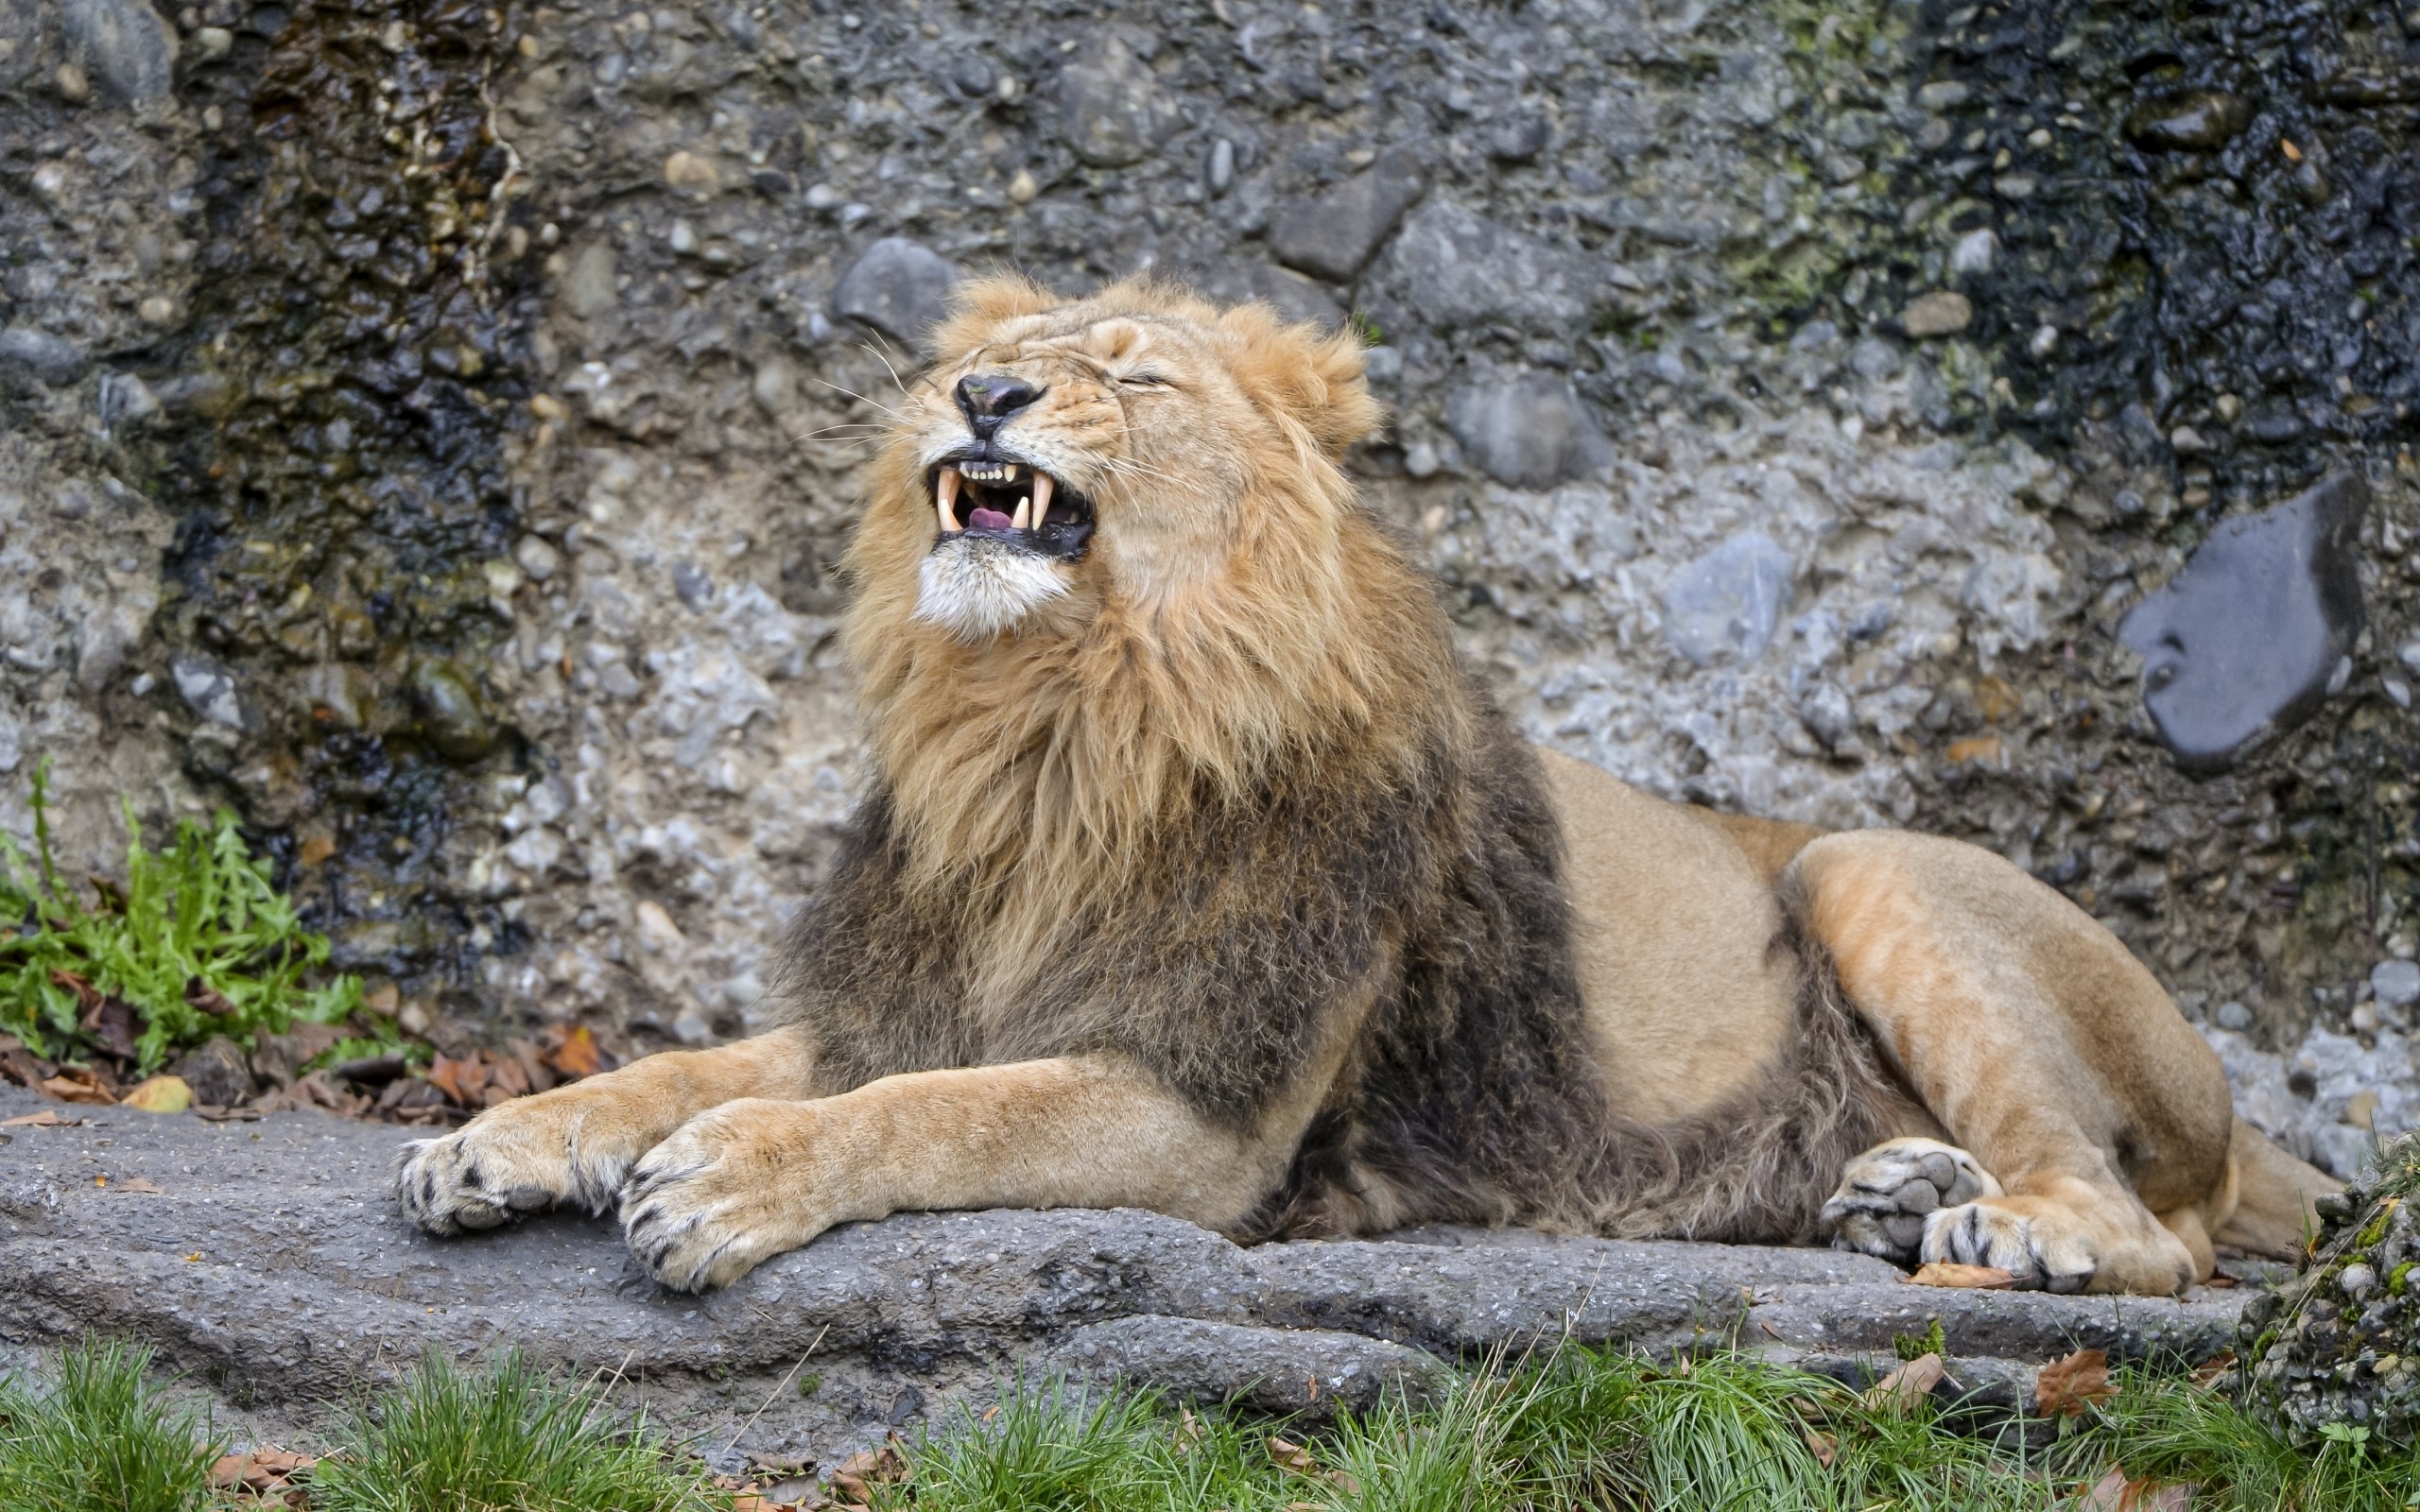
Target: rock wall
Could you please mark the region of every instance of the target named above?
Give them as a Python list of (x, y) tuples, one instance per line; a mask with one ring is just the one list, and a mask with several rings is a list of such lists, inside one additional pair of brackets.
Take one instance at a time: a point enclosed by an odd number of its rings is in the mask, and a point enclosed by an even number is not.
[(2342, 1171), (2378, 1131), (2420, 1123), (2413, 682), (2420, 679), (2420, 465), (2414, 465), (2417, 25), (2386, 5), (1910, 4), (1152, 5), (475, 5), (0, 0), (0, 560), (25, 588), (0, 602), (0, 816), (21, 833), (27, 765), (55, 759), (76, 864), (110, 864), (118, 791), (152, 816), (225, 800), (244, 812), (356, 969), (395, 979), (406, 1022), (443, 1040), (529, 1018), (583, 1018), (643, 1047), (742, 1032), (760, 1000), (764, 944), (819, 877), (856, 777), (833, 570), (883, 403), (958, 276), (1011, 265), (1070, 290), (1146, 270), (1363, 330), (1392, 427), (1354, 457), (1372, 504), (1409, 528), (1442, 574), (1470, 652), (1531, 734), (1669, 796), (1836, 825), (1906, 824), (1990, 845), (2109, 922), (2222, 1046), (2252, 1116)]

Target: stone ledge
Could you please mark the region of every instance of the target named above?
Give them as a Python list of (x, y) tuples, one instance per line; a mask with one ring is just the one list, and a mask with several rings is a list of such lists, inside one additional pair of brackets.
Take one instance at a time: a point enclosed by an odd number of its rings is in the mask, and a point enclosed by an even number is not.
[[(1270, 1412), (1368, 1406), (1392, 1383), (1418, 1393), (1443, 1380), (1443, 1366), (1561, 1339), (1658, 1349), (1732, 1341), (1854, 1374), (1860, 1359), (1888, 1366), (1894, 1337), (1941, 1322), (1953, 1362), (2009, 1401), (2030, 1396), (2032, 1368), (2078, 1346), (2150, 1362), (2207, 1357), (2230, 1341), (2243, 1293), (2202, 1291), (2182, 1301), (1914, 1289), (1881, 1261), (1823, 1250), (1613, 1241), (1432, 1228), (1376, 1241), (1302, 1242), (1243, 1249), (1189, 1224), (1136, 1210), (910, 1214), (839, 1229), (706, 1297), (664, 1294), (630, 1260), (610, 1222), (556, 1214), (467, 1240), (433, 1241), (405, 1227), (387, 1195), (387, 1176), (410, 1131), (292, 1111), (246, 1125), (56, 1105), (0, 1091), (0, 1117), (44, 1108), (88, 1119), (80, 1128), (19, 1127), (0, 1156), (0, 1336), (20, 1349), (58, 1344), (92, 1330), (142, 1336), (222, 1400), (304, 1423), (432, 1351), (463, 1358), (511, 1346), (562, 1367), (633, 1382), (657, 1418), (725, 1438), (806, 1359), (818, 1391), (767, 1406), (745, 1447), (831, 1456), (954, 1400), (987, 1400), (1011, 1378), (1049, 1371), (1139, 1380), (1198, 1401), (1240, 1398)], [(123, 1191), (137, 1177), (164, 1190), (157, 1195)]]

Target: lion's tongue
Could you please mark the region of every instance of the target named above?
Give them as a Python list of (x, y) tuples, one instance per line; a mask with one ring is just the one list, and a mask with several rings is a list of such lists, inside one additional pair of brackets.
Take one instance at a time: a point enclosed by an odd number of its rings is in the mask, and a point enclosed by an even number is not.
[(997, 530), (1010, 528), (1012, 524), (1011, 516), (1002, 512), (978, 507), (972, 511), (969, 517), (969, 527)]

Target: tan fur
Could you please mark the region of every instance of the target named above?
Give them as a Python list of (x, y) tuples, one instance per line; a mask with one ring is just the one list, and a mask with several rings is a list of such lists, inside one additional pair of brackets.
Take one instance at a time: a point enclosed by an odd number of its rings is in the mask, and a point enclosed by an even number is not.
[[(633, 1251), (671, 1285), (718, 1285), (835, 1223), (916, 1208), (1141, 1204), (1240, 1235), (1362, 1231), (1437, 1218), (1737, 1238), (1804, 1238), (1819, 1210), (1843, 1241), (1900, 1259), (1963, 1258), (2008, 1264), (2025, 1284), (2168, 1293), (2208, 1272), (2215, 1239), (2280, 1253), (2321, 1177), (2233, 1120), (2218, 1062), (2125, 949), (2061, 897), (1981, 850), (1910, 834), (1841, 834), (1666, 804), (1578, 762), (1526, 752), (1459, 668), (1430, 583), (1357, 500), (1340, 455), (1377, 421), (1354, 341), (1140, 283), (1070, 303), (1018, 280), (969, 286), (873, 470), (846, 572), (856, 590), (846, 645), (861, 675), (876, 787), (792, 950), (793, 1026), (722, 1051), (667, 1056), (499, 1108), (417, 1150), (398, 1178), (405, 1208), (433, 1232), (485, 1226), (548, 1201), (619, 1202)], [(1098, 512), (1085, 554), (1051, 563), (1060, 589), (990, 639), (919, 619), (919, 570), (938, 547), (927, 475), (968, 442), (951, 387), (967, 374), (1009, 375), (1044, 392), (1000, 434)]]

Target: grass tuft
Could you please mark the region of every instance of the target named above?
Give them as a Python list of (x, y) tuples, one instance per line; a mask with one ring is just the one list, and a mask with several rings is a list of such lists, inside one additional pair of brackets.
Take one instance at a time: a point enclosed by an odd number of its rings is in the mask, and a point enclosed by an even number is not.
[(295, 1021), (337, 1024), (362, 1005), (358, 978), (341, 974), (315, 987), (304, 982), (330, 956), (327, 937), (302, 929), (292, 902), (271, 884), (269, 862), (251, 854), (232, 811), (220, 809), (210, 825), (182, 819), (171, 849), (156, 852), (146, 846), (130, 803), (120, 800), (129, 844), (124, 885), (95, 881), (90, 907), (58, 870), (51, 845), (47, 759), (34, 768), (31, 789), (35, 853), (31, 862), (7, 835), (0, 833), (0, 1027), (46, 1059), (78, 1061), (103, 1052), (123, 1053), (107, 1040), (105, 1004), (121, 1002), (133, 1012), (132, 1057), (139, 1074), (153, 1074), (177, 1051), (221, 1033), (247, 1043), (258, 1030), (283, 1034)]
[(309, 1498), (315, 1512), (690, 1512), (727, 1503), (709, 1490), (701, 1467), (675, 1460), (643, 1423), (624, 1428), (601, 1419), (595, 1392), (559, 1383), (517, 1355), (473, 1373), (433, 1357), (360, 1414), (348, 1444), (320, 1460)]
[(173, 1415), (147, 1380), (152, 1351), (139, 1344), (89, 1342), (60, 1353), (56, 1385), (37, 1395), (13, 1379), (0, 1382), (0, 1506), (10, 1512), (181, 1512), (201, 1504), (216, 1447), (191, 1415)]

